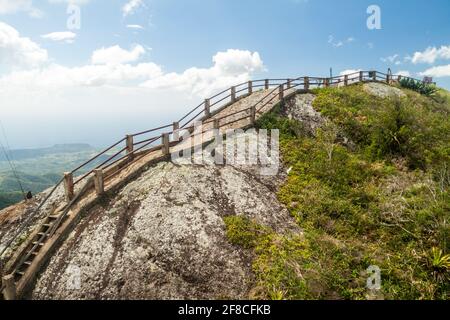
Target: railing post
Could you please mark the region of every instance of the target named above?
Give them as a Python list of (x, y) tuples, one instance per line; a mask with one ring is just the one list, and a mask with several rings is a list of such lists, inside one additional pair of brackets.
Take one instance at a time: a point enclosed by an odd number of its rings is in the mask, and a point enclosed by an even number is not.
[(281, 102), (284, 98), (284, 87), (282, 83), (279, 87), (279, 99)]
[(220, 129), (220, 126), (219, 119), (214, 119), (214, 123), (213, 125), (215, 130), (216, 128), (216, 130)]
[(65, 172), (64, 175), (64, 183), (65, 193), (67, 201), (71, 201), (74, 197), (74, 185), (73, 174), (70, 172)]
[(372, 77), (373, 81), (376, 81), (377, 79), (377, 73), (376, 75), (377, 72), (376, 71), (372, 71)]
[(291, 84), (292, 80), (290, 79), (288, 79), (287, 84), (287, 88), (290, 89), (292, 85)]
[(324, 87), (329, 87), (329, 78), (324, 78)]
[(344, 75), (344, 86), (348, 86), (348, 75)]
[(265, 88), (266, 90), (269, 89), (269, 79), (265, 79)]
[(173, 122), (173, 137), (174, 141), (178, 141), (179, 139), (179, 130), (180, 126), (179, 122)]
[(390, 84), (390, 76), (391, 75), (387, 74), (386, 79), (386, 83), (389, 84)]
[(363, 82), (363, 71), (360, 71), (359, 74), (359, 82)]
[(231, 88), (231, 101), (233, 104), (236, 100), (236, 89), (233, 85)]
[(165, 156), (170, 154), (170, 147), (169, 134), (165, 133), (162, 136), (162, 151)]
[(309, 77), (304, 77), (304, 90), (309, 90)]
[(132, 135), (127, 135), (126, 138), (126, 153), (128, 154), (132, 154), (134, 150), (134, 140)]
[(248, 93), (251, 94), (253, 93), (253, 83), (252, 81), (248, 81)]
[(400, 82), (402, 77), (400, 74), (397, 79), (398, 82)]
[(94, 172), (94, 180), (95, 188), (97, 195), (101, 195), (103, 194), (105, 190), (104, 181), (104, 173), (102, 169), (95, 169)]
[(205, 107), (205, 117), (208, 118), (211, 116), (210, 107), (210, 99), (205, 99), (205, 103), (204, 101)]
[(3, 293), (5, 300), (16, 300), (17, 295), (16, 286), (14, 278), (14, 275), (7, 275), (3, 277), (3, 284), (5, 287)]
[(252, 127), (254, 124), (255, 126), (256, 120), (256, 106), (252, 106), (251, 108), (251, 112), (250, 119)]

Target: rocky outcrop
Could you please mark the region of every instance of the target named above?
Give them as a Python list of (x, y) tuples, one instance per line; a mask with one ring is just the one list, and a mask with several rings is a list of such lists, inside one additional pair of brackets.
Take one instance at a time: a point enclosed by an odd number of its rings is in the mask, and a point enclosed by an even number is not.
[(325, 120), (323, 116), (313, 108), (313, 102), (315, 98), (315, 95), (308, 93), (304, 94), (298, 94), (287, 100), (284, 111), (285, 115), (290, 119), (294, 119), (300, 121), (302, 124), (304, 129), (310, 134), (314, 134), (318, 128), (319, 128), (324, 124)]
[(85, 216), (54, 256), (39, 278), (31, 295), (35, 299), (188, 299), (247, 298), (252, 285), (251, 253), (231, 245), (227, 240), (223, 218), (228, 215), (244, 215), (280, 232), (300, 232), (285, 208), (278, 203), (275, 192), (283, 177), (282, 173), (276, 177), (260, 177), (253, 168), (229, 166), (177, 166), (171, 163), (161, 163), (144, 172), (140, 177), (127, 185), (118, 192), (86, 212)]
[(370, 82), (363, 85), (364, 90), (368, 93), (372, 95), (377, 96), (381, 98), (397, 97), (399, 98), (406, 97), (405, 93), (400, 89), (381, 83), (374, 82)]

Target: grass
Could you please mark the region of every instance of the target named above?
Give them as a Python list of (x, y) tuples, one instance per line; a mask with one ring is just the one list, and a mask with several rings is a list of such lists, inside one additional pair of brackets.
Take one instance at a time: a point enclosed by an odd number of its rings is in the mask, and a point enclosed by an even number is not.
[[(304, 135), (301, 123), (281, 117), (278, 109), (259, 120), (259, 128), (277, 128), (281, 129), (280, 146), (285, 166), (292, 168), (285, 183), (278, 192), (279, 201), (285, 205), (304, 232), (303, 236), (278, 234), (242, 217), (229, 217), (225, 219), (228, 237), (232, 243), (254, 251), (253, 269), (257, 278), (252, 298), (273, 299), (366, 299), (372, 294), (366, 287), (367, 268), (372, 265), (380, 266), (382, 282), (381, 296), (386, 299), (448, 299), (450, 275), (448, 265), (450, 248), (448, 220), (450, 211), (448, 134), (449, 130), (448, 112), (450, 108), (446, 101), (437, 101), (409, 92), (404, 100), (381, 99), (370, 97), (358, 85), (344, 88), (318, 89), (314, 107), (329, 119), (328, 123), (313, 136)], [(338, 142), (342, 134), (354, 142), (355, 147), (350, 148)]]

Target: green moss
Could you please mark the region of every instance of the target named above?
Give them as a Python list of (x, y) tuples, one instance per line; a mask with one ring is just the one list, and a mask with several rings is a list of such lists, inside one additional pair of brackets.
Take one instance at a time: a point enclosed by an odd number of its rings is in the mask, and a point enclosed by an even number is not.
[(226, 227), (226, 234), (229, 240), (232, 244), (241, 246), (245, 248), (254, 248), (257, 244), (260, 238), (265, 236), (268, 231), (264, 228), (256, 223), (247, 218), (243, 216), (226, 216), (224, 220)]

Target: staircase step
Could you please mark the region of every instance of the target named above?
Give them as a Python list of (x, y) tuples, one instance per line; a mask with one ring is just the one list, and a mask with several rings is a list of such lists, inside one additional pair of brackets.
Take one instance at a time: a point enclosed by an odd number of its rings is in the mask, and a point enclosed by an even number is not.
[(39, 243), (36, 241), (32, 243), (34, 245), (32, 246), (37, 245), (38, 245), (42, 247), (43, 245), (44, 247), (44, 243)]
[(36, 256), (40, 253), (38, 252), (31, 252), (30, 255), (31, 256), (35, 257)]
[(31, 266), (32, 262), (28, 261), (25, 261), (23, 264), (27, 266)]

